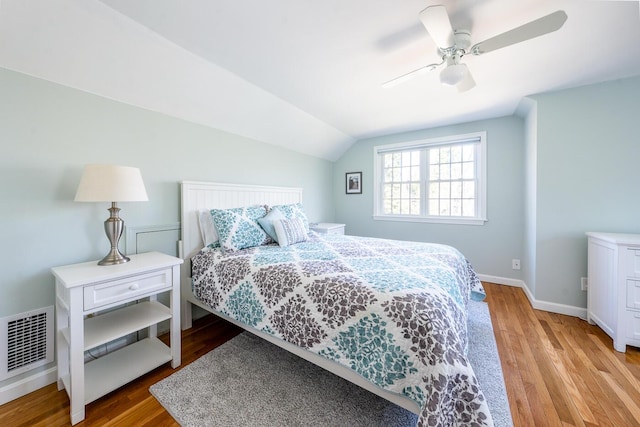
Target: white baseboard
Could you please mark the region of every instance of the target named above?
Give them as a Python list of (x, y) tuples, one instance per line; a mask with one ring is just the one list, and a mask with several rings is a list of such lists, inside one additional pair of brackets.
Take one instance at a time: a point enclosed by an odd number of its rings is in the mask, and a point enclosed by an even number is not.
[(534, 309), (545, 311), (586, 319), (586, 308), (561, 304), (545, 301), (541, 301), (536, 299), (533, 294), (524, 281), (521, 280), (481, 274), (478, 275), (481, 281), (522, 288), (530, 303)]
[(36, 390), (56, 382), (57, 380), (57, 367), (53, 367), (29, 376), (0, 388), (0, 405), (4, 404), (8, 402), (23, 396)]

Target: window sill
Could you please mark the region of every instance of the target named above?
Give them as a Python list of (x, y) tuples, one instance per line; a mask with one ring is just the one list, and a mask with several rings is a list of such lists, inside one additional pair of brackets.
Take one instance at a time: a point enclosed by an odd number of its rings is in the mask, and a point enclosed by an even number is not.
[(484, 225), (488, 220), (485, 218), (461, 218), (457, 217), (455, 218), (449, 217), (445, 218), (431, 217), (409, 216), (378, 215), (377, 215), (373, 215), (373, 220), (390, 221), (407, 222), (430, 223), (445, 224), (468, 225)]

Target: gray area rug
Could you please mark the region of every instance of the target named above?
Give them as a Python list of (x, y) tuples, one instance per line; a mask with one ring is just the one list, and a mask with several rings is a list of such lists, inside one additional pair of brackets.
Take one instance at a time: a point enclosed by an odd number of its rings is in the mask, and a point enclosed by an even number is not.
[[(195, 427), (212, 426), (222, 427), (233, 426), (319, 426), (408, 427), (417, 425), (416, 415), (334, 375), (249, 333), (244, 332), (177, 372), (150, 387), (150, 391), (169, 413), (183, 426)], [(513, 426), (500, 363), (487, 304), (471, 302), (469, 317), (469, 358), (485, 394), (496, 427)]]

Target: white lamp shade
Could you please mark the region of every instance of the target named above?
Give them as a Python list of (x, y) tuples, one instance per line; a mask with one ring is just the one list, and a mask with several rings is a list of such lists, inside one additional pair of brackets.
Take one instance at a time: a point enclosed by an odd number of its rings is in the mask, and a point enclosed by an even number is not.
[(85, 166), (83, 174), (75, 196), (75, 201), (88, 202), (116, 202), (149, 201), (139, 168), (110, 165), (101, 165), (91, 164)]
[(468, 73), (468, 69), (466, 64), (455, 64), (445, 67), (440, 73), (440, 82), (443, 84), (452, 85), (456, 85), (466, 78)]

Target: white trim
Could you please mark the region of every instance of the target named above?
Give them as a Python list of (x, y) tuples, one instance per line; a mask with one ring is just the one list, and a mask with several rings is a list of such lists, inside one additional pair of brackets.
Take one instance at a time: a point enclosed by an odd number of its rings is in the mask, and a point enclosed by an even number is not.
[(518, 279), (507, 278), (489, 275), (481, 274), (478, 273), (478, 277), (479, 277), (481, 281), (516, 287), (520, 287), (525, 288), (526, 286), (522, 280)]
[(57, 378), (57, 369), (55, 366), (44, 371), (33, 374), (18, 381), (11, 383), (0, 388), (0, 405), (1, 405), (30, 393), (41, 388), (56, 382)]
[(481, 281), (522, 288), (530, 303), (534, 309), (560, 314), (577, 317), (586, 321), (587, 313), (587, 309), (580, 307), (545, 301), (541, 301), (536, 299), (531, 291), (524, 281), (517, 279), (507, 278), (482, 274), (478, 274)]

